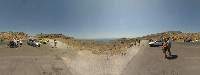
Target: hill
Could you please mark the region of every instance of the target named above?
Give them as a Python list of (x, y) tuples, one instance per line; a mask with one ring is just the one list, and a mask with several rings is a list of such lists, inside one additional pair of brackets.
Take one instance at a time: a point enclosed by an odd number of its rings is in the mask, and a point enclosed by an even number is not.
[(151, 40), (149, 39), (156, 40), (160, 40), (162, 38), (166, 37), (170, 37), (175, 41), (184, 41), (186, 39), (191, 39), (193, 41), (200, 40), (200, 32), (192, 33), (186, 33), (179, 31), (167, 31), (169, 32), (164, 32), (160, 33), (152, 34), (145, 36), (142, 37), (142, 39), (144, 39)]
[(28, 38), (28, 34), (23, 32), (0, 32), (0, 39), (3, 40), (12, 40), (13, 38), (20, 39), (24, 40)]

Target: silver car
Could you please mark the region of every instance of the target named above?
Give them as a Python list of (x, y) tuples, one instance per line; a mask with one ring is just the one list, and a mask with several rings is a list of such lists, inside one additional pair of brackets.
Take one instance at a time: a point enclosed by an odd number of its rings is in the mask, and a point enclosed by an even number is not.
[(27, 44), (34, 47), (40, 47), (41, 45), (42, 44), (38, 41), (36, 40), (38, 39), (28, 39)]
[(163, 44), (163, 42), (161, 41), (155, 41), (153, 42), (149, 42), (149, 46), (152, 47), (156, 47), (164, 45)]

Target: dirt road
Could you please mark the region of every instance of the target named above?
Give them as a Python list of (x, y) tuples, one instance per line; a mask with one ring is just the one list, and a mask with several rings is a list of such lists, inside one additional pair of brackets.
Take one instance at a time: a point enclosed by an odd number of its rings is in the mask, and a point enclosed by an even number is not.
[(137, 55), (133, 58), (132, 59), (124, 70), (121, 75), (199, 75), (200, 71), (200, 45), (188, 44), (181, 43), (177, 44), (178, 43), (174, 44), (171, 50), (172, 52), (172, 54), (176, 54), (179, 56), (175, 59), (168, 60), (164, 60), (161, 56), (161, 48), (153, 48), (148, 47), (143, 49), (139, 51)]
[(5, 46), (1, 46), (0, 49), (0, 75), (72, 75), (65, 63), (61, 60), (56, 57), (53, 49), (47, 46), (43, 46), (39, 48), (35, 48), (27, 45), (22, 46), (24, 47), (16, 48), (6, 48)]

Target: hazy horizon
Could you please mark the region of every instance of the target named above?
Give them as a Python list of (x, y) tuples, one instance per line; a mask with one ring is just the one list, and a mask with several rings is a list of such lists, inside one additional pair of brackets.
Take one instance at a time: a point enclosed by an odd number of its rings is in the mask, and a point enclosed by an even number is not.
[(168, 31), (196, 32), (200, 32), (199, 27), (200, 29), (200, 8), (199, 10), (200, 5), (200, 1), (194, 0), (135, 0), (0, 0), (0, 10), (1, 8), (0, 17), (0, 32), (5, 31), (19, 31), (26, 32), (30, 34), (47, 33), (60, 33), (80, 38), (113, 38), (134, 37), (138, 37), (149, 34)]

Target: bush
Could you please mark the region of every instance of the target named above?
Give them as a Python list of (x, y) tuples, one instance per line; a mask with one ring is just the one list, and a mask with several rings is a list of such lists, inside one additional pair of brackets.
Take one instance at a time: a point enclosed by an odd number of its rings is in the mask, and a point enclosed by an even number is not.
[(0, 38), (0, 42), (3, 42), (5, 40), (1, 39)]
[(0, 45), (4, 44), (4, 40), (2, 39), (0, 39)]

